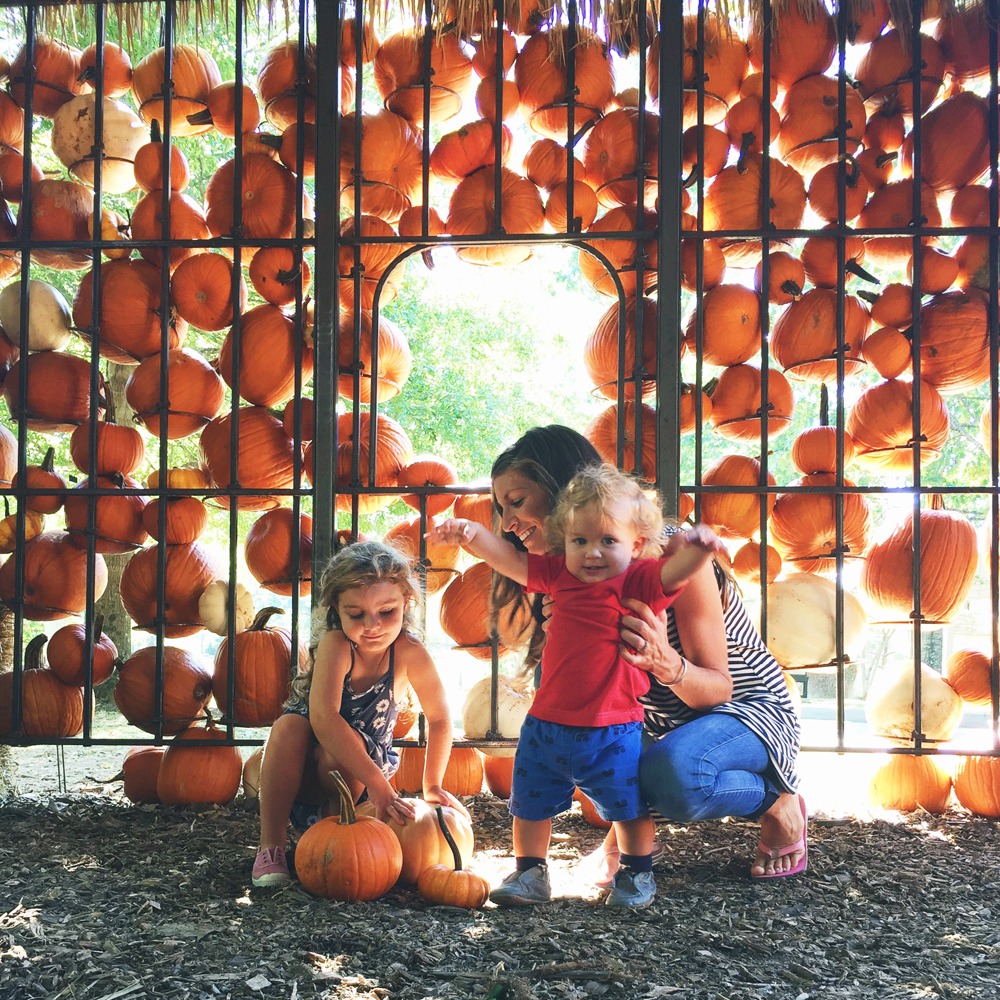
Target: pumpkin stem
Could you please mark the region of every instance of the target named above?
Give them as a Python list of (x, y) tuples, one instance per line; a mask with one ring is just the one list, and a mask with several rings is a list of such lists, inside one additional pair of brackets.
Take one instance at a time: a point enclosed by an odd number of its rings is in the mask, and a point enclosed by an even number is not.
[(880, 280), (872, 275), (859, 265), (855, 259), (851, 259), (845, 262), (845, 271), (846, 271), (864, 280), (875, 284), (879, 284)]
[[(703, 386), (702, 391), (711, 398), (718, 385), (719, 379), (716, 377), (711, 379)], [(695, 391), (696, 386), (692, 385), (692, 391)]]
[(862, 299), (873, 305), (878, 299), (878, 295), (872, 291), (864, 289), (860, 289), (856, 291), (857, 297)]
[(845, 154), (844, 158), (845, 166), (845, 178), (847, 187), (852, 188), (856, 188), (859, 181), (862, 176), (862, 172), (859, 164), (856, 158), (850, 154)]
[(449, 829), (443, 815), (442, 806), (438, 804), (435, 809), (438, 824), (445, 839), (452, 852), (455, 871), (462, 871), (463, 865), (460, 850)]
[(103, 629), (104, 617), (103, 613), (98, 613), (95, 618), (93, 625), (93, 634), (95, 642), (99, 640), (102, 634)]
[(150, 128), (150, 141), (153, 143), (162, 143), (162, 134), (159, 121), (154, 118), (151, 123)]
[(77, 77), (77, 82), (86, 83), (96, 78), (96, 66), (90, 65), (83, 70)]
[(738, 160), (741, 164), (746, 153), (750, 151), (750, 148), (756, 140), (756, 135), (752, 132), (745, 132), (742, 137)]
[(194, 125), (213, 124), (213, 117), (210, 108), (206, 107), (200, 111), (186, 116), (187, 121)]
[(264, 145), (275, 149), (280, 150), (283, 140), (281, 135), (270, 133), (257, 133), (256, 137), (259, 142)]
[(875, 164), (877, 168), (880, 168), (886, 164), (891, 162), (897, 158), (897, 152), (892, 152), (890, 153), (885, 153), (877, 157), (876, 156)]
[(44, 633), (33, 637), (25, 648), (23, 666), (25, 670), (43, 669), (42, 656), (42, 652), (48, 637)]
[(54, 447), (49, 447), (40, 466), (41, 470), (48, 473), (54, 472)]
[(267, 622), (274, 614), (285, 614), (284, 610), (277, 607), (267, 607), (258, 612), (249, 628), (249, 631), (259, 631), (264, 630)]
[(429, 270), (434, 270), (435, 266), (431, 250), (428, 249), (421, 252), (421, 258), (425, 266)]
[(939, 494), (932, 494), (929, 498), (929, 509), (934, 510), (944, 510), (945, 508), (943, 495)]
[(350, 825), (357, 821), (353, 797), (345, 781), (338, 771), (332, 770), (329, 775), (336, 786), (340, 801), (339, 815), (341, 824)]
[(790, 279), (784, 281), (780, 287), (782, 291), (796, 299), (800, 298), (803, 295), (801, 286), (796, 282)]

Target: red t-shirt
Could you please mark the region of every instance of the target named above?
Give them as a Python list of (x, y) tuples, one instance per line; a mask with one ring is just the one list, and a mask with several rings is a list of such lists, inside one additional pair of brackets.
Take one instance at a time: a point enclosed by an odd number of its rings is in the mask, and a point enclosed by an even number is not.
[(648, 604), (655, 613), (671, 605), (684, 587), (664, 595), (659, 574), (665, 559), (645, 559), (633, 561), (625, 572), (612, 579), (596, 583), (584, 583), (568, 573), (563, 556), (528, 554), (527, 592), (550, 593), (555, 597), (541, 664), (541, 680), (529, 714), (539, 719), (566, 725), (595, 727), (643, 720), (643, 710), (637, 699), (649, 690), (649, 674), (628, 664), (618, 653), (620, 616), (628, 611), (621, 603), (621, 598), (635, 598)]

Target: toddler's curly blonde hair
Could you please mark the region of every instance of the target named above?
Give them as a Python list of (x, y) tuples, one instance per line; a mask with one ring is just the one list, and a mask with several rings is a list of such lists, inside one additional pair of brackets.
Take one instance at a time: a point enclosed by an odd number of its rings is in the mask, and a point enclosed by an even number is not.
[(604, 517), (611, 519), (608, 512), (613, 505), (625, 504), (630, 514), (629, 523), (644, 543), (638, 557), (647, 558), (657, 556), (662, 549), (664, 520), (655, 493), (645, 491), (635, 479), (607, 463), (584, 468), (573, 477), (559, 495), (554, 508), (546, 523), (547, 539), (552, 553), (565, 552), (565, 537), (575, 511), (594, 505)]

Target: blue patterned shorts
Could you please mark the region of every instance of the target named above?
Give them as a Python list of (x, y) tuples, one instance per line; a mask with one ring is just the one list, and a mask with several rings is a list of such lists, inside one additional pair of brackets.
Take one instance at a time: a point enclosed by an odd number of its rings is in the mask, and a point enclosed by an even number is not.
[(648, 810), (639, 792), (638, 763), (641, 750), (642, 722), (616, 724), (604, 727), (574, 727), (543, 721), (528, 715), (522, 727), (515, 757), (509, 810), (513, 816), (530, 821), (549, 819), (570, 808), (574, 791), (577, 786), (593, 801), (599, 815), (607, 821), (626, 821), (645, 815)]

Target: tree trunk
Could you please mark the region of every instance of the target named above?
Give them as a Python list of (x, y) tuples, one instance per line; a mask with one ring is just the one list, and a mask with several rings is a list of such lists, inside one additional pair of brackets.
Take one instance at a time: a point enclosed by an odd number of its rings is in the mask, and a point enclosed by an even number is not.
[[(12, 610), (0, 604), (0, 673), (8, 672), (13, 669), (14, 657), (13, 652), (15, 616)], [(0, 744), (0, 799), (17, 793), (16, 780), (17, 767), (12, 746)]]

